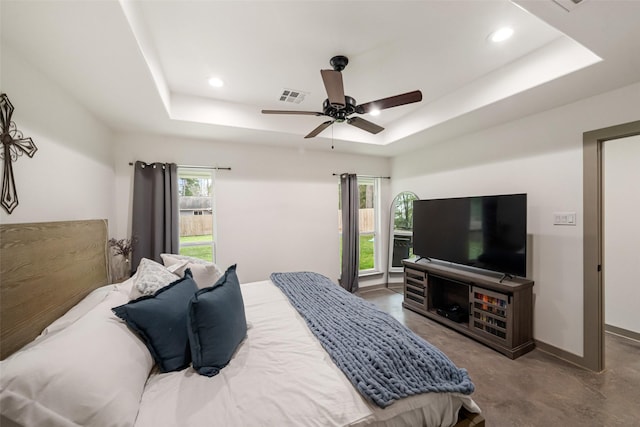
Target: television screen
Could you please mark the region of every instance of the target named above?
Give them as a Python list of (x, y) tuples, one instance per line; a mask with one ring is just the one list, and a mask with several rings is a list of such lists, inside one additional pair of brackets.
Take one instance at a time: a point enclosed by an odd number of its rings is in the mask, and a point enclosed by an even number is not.
[(413, 217), (413, 251), (416, 256), (450, 262), (523, 277), (526, 275), (527, 200), (526, 194), (504, 195), (422, 200), (414, 200)]

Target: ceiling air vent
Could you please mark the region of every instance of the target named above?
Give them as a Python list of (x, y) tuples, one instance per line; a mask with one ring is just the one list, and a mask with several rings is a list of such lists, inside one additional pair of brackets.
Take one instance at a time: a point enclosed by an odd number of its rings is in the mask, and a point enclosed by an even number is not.
[(304, 99), (308, 92), (290, 89), (284, 89), (279, 99), (280, 101), (285, 102), (300, 104)]
[(586, 2), (588, 0), (551, 0), (563, 9), (568, 12), (572, 11), (574, 9), (579, 5)]

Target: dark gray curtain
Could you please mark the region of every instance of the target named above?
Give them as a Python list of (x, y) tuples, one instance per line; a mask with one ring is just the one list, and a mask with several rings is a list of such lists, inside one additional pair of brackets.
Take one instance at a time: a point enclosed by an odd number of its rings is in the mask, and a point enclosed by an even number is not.
[(141, 259), (146, 258), (161, 262), (160, 253), (179, 253), (179, 226), (177, 165), (173, 163), (155, 163), (149, 164), (137, 160), (135, 164), (134, 181), (132, 223), (132, 238), (133, 242), (132, 259), (132, 266), (135, 271)]
[(341, 192), (342, 220), (342, 257), (341, 286), (350, 292), (355, 293), (358, 289), (359, 261), (359, 193), (358, 188), (357, 175), (353, 174), (343, 174), (340, 176)]

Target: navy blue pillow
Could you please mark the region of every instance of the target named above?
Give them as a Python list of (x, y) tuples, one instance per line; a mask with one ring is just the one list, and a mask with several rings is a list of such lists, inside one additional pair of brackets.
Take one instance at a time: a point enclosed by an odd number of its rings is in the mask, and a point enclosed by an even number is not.
[(218, 374), (220, 370), (228, 364), (236, 349), (246, 336), (247, 330), (243, 300), (236, 272), (236, 264), (227, 269), (225, 273), (213, 286), (199, 290), (192, 298), (189, 304), (189, 323), (188, 332), (194, 369), (200, 374), (211, 377)]
[(145, 344), (162, 372), (178, 371), (188, 366), (191, 359), (187, 328), (189, 302), (198, 288), (191, 275), (191, 270), (186, 270), (184, 277), (158, 290), (154, 295), (141, 297), (127, 304), (111, 309), (115, 314), (126, 322), (129, 327), (138, 334)]

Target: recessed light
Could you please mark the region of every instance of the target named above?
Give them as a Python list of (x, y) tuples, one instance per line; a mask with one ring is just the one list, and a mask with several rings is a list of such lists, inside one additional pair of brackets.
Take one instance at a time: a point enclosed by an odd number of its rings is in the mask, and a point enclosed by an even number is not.
[(220, 79), (216, 77), (213, 77), (208, 80), (209, 85), (213, 86), (211, 87), (219, 88), (223, 86), (224, 86), (224, 82)]
[(376, 109), (372, 110), (368, 113), (372, 116), (379, 116), (380, 114), (380, 110)]
[(504, 41), (508, 39), (513, 35), (514, 31), (513, 29), (508, 27), (504, 27), (490, 34), (489, 39), (493, 42), (500, 42)]

